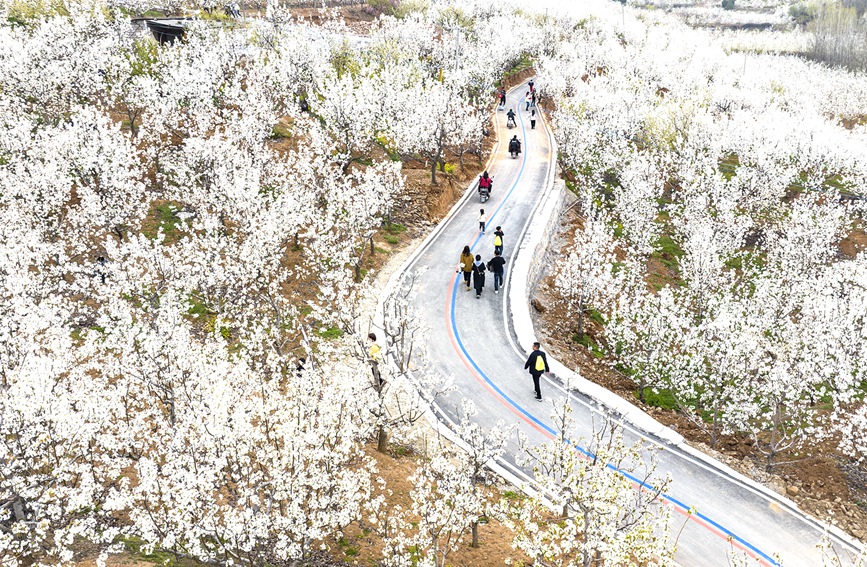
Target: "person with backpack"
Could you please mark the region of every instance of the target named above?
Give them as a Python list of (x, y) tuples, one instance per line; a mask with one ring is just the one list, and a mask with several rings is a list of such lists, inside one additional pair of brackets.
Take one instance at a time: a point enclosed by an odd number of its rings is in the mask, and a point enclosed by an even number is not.
[(504, 88), (501, 88), (499, 92), (499, 103), (500, 107), (499, 110), (501, 110), (505, 109), (506, 103), (506, 92)]
[(495, 235), (494, 242), (494, 253), (502, 255), (503, 249), (503, 244), (504, 234), (501, 228), (501, 226), (497, 226), (494, 235)]
[(469, 246), (465, 246), (461, 254), (457, 272), (462, 272), (464, 281), (466, 285), (466, 290), (470, 292), (470, 279), (473, 272), (473, 266), (474, 260)]
[(485, 284), (485, 265), (481, 258), (481, 255), (476, 255), (472, 270), (473, 281), (473, 285), (476, 291), (477, 300), (480, 296)]
[(503, 286), (503, 281), (505, 260), (501, 255), (501, 251), (495, 250), (495, 256), (488, 262), (487, 267), (489, 271), (493, 273), (494, 288), (494, 292), (498, 294), (498, 289)]
[(540, 348), (540, 343), (534, 341), (533, 346), (533, 350), (523, 368), (528, 369), (533, 379), (534, 385), (535, 399), (540, 402), (542, 401), (540, 386), (540, 378), (542, 374), (550, 372), (545, 353)]

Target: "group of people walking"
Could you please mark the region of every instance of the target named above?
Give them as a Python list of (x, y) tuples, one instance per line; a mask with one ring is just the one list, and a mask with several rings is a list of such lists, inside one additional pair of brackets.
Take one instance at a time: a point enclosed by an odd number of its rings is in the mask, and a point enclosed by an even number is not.
[[(530, 119), (531, 129), (535, 129), (536, 121), (536, 108), (538, 100), (538, 95), (533, 83), (532, 79), (528, 84), (529, 89), (521, 100), (526, 104), (525, 111), (530, 113)], [(505, 110), (507, 101), (505, 89), (501, 88), (498, 93), (499, 99), (499, 110)], [(507, 127), (516, 127), (516, 114), (513, 109), (509, 109), (507, 113)], [(520, 107), (520, 101), (518, 107)]]
[[(498, 293), (503, 286), (506, 260), (503, 256), (504, 238), (504, 233), (501, 226), (496, 226), (493, 239), (494, 251), (493, 257), (485, 264), (480, 254), (473, 255), (469, 245), (465, 246), (461, 253), (456, 273), (462, 273), (467, 292), (475, 288), (477, 300), (479, 299), (485, 286), (486, 272), (491, 272), (493, 276), (494, 293)], [(533, 392), (537, 401), (542, 402), (540, 386), (541, 375), (550, 371), (545, 353), (541, 349), (540, 344), (536, 341), (533, 345), (533, 350), (526, 362), (524, 368), (529, 371), (533, 381)], [(478, 220), (480, 233), (484, 235), (486, 230), (487, 216), (484, 209), (480, 209)]]
[[(498, 293), (503, 284), (504, 272), (506, 262), (502, 255), (504, 234), (501, 226), (497, 226), (494, 235), (494, 255), (489, 261), (484, 262), (480, 254), (473, 255), (469, 246), (465, 246), (461, 254), (456, 273), (462, 273), (467, 292), (475, 288), (477, 298), (480, 298), (486, 282), (486, 272), (491, 272), (493, 278), (494, 292)], [(480, 232), (484, 235), (487, 216), (481, 208), (479, 218)]]

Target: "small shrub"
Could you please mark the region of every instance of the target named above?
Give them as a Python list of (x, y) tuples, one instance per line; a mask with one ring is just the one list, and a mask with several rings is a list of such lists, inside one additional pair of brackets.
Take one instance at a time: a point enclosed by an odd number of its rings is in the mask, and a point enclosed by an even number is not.
[(735, 0), (722, 0), (721, 7), (725, 10), (734, 10), (735, 6)]
[(290, 129), (284, 125), (280, 123), (276, 123), (272, 128), (271, 134), (270, 138), (275, 140), (282, 139), (287, 139), (293, 137)]
[(343, 332), (339, 328), (335, 327), (330, 327), (328, 328), (322, 327), (315, 333), (320, 337), (327, 340), (332, 340), (337, 339), (343, 336)]
[(450, 174), (454, 174), (456, 171), (457, 167), (455, 164), (446, 162), (448, 163), (445, 163), (444, 168), (445, 173)]

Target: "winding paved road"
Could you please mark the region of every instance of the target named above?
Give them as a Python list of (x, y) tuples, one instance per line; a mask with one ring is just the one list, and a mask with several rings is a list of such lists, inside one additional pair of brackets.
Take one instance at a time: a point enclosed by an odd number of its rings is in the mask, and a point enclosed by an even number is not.
[[(480, 300), (473, 291), (467, 291), (454, 271), (462, 246), (468, 245), (486, 261), (493, 255), (493, 227), (500, 224), (505, 232), (506, 286), (510, 283), (513, 254), (552, 178), (555, 159), (547, 124), (540, 119), (535, 130), (530, 130), (529, 117), (519, 99), (526, 89), (522, 84), (510, 93), (508, 106), (520, 109), (517, 129), (505, 130), (505, 112), (497, 112), (499, 148), (489, 169), (495, 181), (491, 199), (482, 205), (475, 193), (464, 199), (402, 271), (426, 270), (415, 286), (413, 303), (422, 322), (429, 328), (428, 351), (434, 370), (455, 377), (456, 391), (438, 400), (434, 410), (442, 422), (457, 421), (462, 397), (472, 398), (479, 410), (476, 418), (488, 427), (498, 420), (517, 424), (533, 443), (549, 442), (554, 432), (551, 425), (552, 400), (567, 394), (557, 378), (543, 380), (543, 403), (535, 401), (530, 377), (522, 367), (530, 345), (518, 345), (506, 292), (494, 293), (490, 274)], [(642, 438), (661, 447), (658, 472), (670, 474), (673, 482), (666, 496), (674, 510), (675, 530), (683, 529), (678, 541), (677, 561), (687, 567), (729, 567), (726, 551), (743, 549), (766, 565), (779, 565), (778, 559), (787, 567), (818, 567), (821, 561), (815, 546), (822, 534), (823, 526), (799, 513), (792, 503), (757, 487), (709, 459), (691, 454), (682, 448), (627, 426), (627, 443)], [(598, 403), (572, 391), (568, 394), (574, 409), (573, 416), (584, 439), (592, 434), (591, 409)], [(516, 440), (499, 466), (520, 478), (529, 478), (515, 464)], [(524, 151), (518, 160), (508, 156), (506, 139), (516, 133), (523, 142)], [(490, 228), (483, 236), (478, 229), (478, 214), (483, 207), (488, 215)]]

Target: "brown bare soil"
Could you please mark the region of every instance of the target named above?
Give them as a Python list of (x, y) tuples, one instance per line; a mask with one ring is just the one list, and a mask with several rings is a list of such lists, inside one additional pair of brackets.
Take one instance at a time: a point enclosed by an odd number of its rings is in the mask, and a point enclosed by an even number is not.
[[(491, 517), (488, 523), (479, 526), (479, 548), (470, 548), (471, 538), (469, 533), (465, 534), (464, 540), (456, 551), (449, 553), (448, 564), (454, 567), (491, 567), (505, 565), (508, 558), (519, 559), (518, 564), (526, 564), (527, 558), (510, 547), (514, 533)], [(406, 511), (411, 505), (409, 494), (413, 486), (407, 479), (415, 472), (419, 456), (398, 447), (393, 447), (390, 454), (378, 453), (372, 445), (368, 449), (368, 454), (377, 461), (380, 477), (385, 481), (387, 506), (391, 508), (399, 506)], [(332, 556), (345, 562), (350, 565), (377, 565), (382, 559), (383, 540), (372, 526), (363, 527), (354, 524), (345, 530), (342, 539), (329, 546)], [(494, 487), (491, 503), (500, 499), (500, 491)]]
[(863, 221), (855, 223), (848, 236), (841, 240), (839, 247), (840, 255), (846, 258), (853, 258), (863, 251), (867, 250), (867, 225)]
[[(578, 369), (582, 376), (606, 388), (639, 407), (660, 422), (677, 431), (692, 445), (721, 460), (733, 468), (797, 502), (802, 509), (821, 519), (834, 523), (861, 540), (867, 540), (867, 467), (848, 461), (837, 453), (833, 439), (810, 446), (798, 456), (784, 455), (779, 458), (781, 462), (798, 459), (795, 463), (777, 466), (772, 474), (765, 472), (764, 459), (754, 448), (752, 439), (746, 436), (724, 436), (714, 450), (706, 445), (707, 436), (683, 414), (642, 403), (636, 396), (637, 384), (613, 368), (610, 356), (599, 358), (572, 339), (575, 332), (565, 312), (557, 307), (553, 277), (549, 274), (541, 282), (532, 302), (536, 307), (535, 319), (540, 338), (549, 352), (566, 365)], [(576, 229), (582, 224), (574, 210), (566, 213), (561, 219), (561, 231), (551, 249), (559, 251), (572, 246)], [(867, 239), (863, 229), (857, 229), (841, 245), (842, 253), (848, 257), (854, 249), (863, 250)], [(603, 330), (596, 322), (585, 319), (585, 332), (597, 345), (605, 345)], [(650, 269), (663, 281), (668, 277), (667, 268), (661, 264)]]

